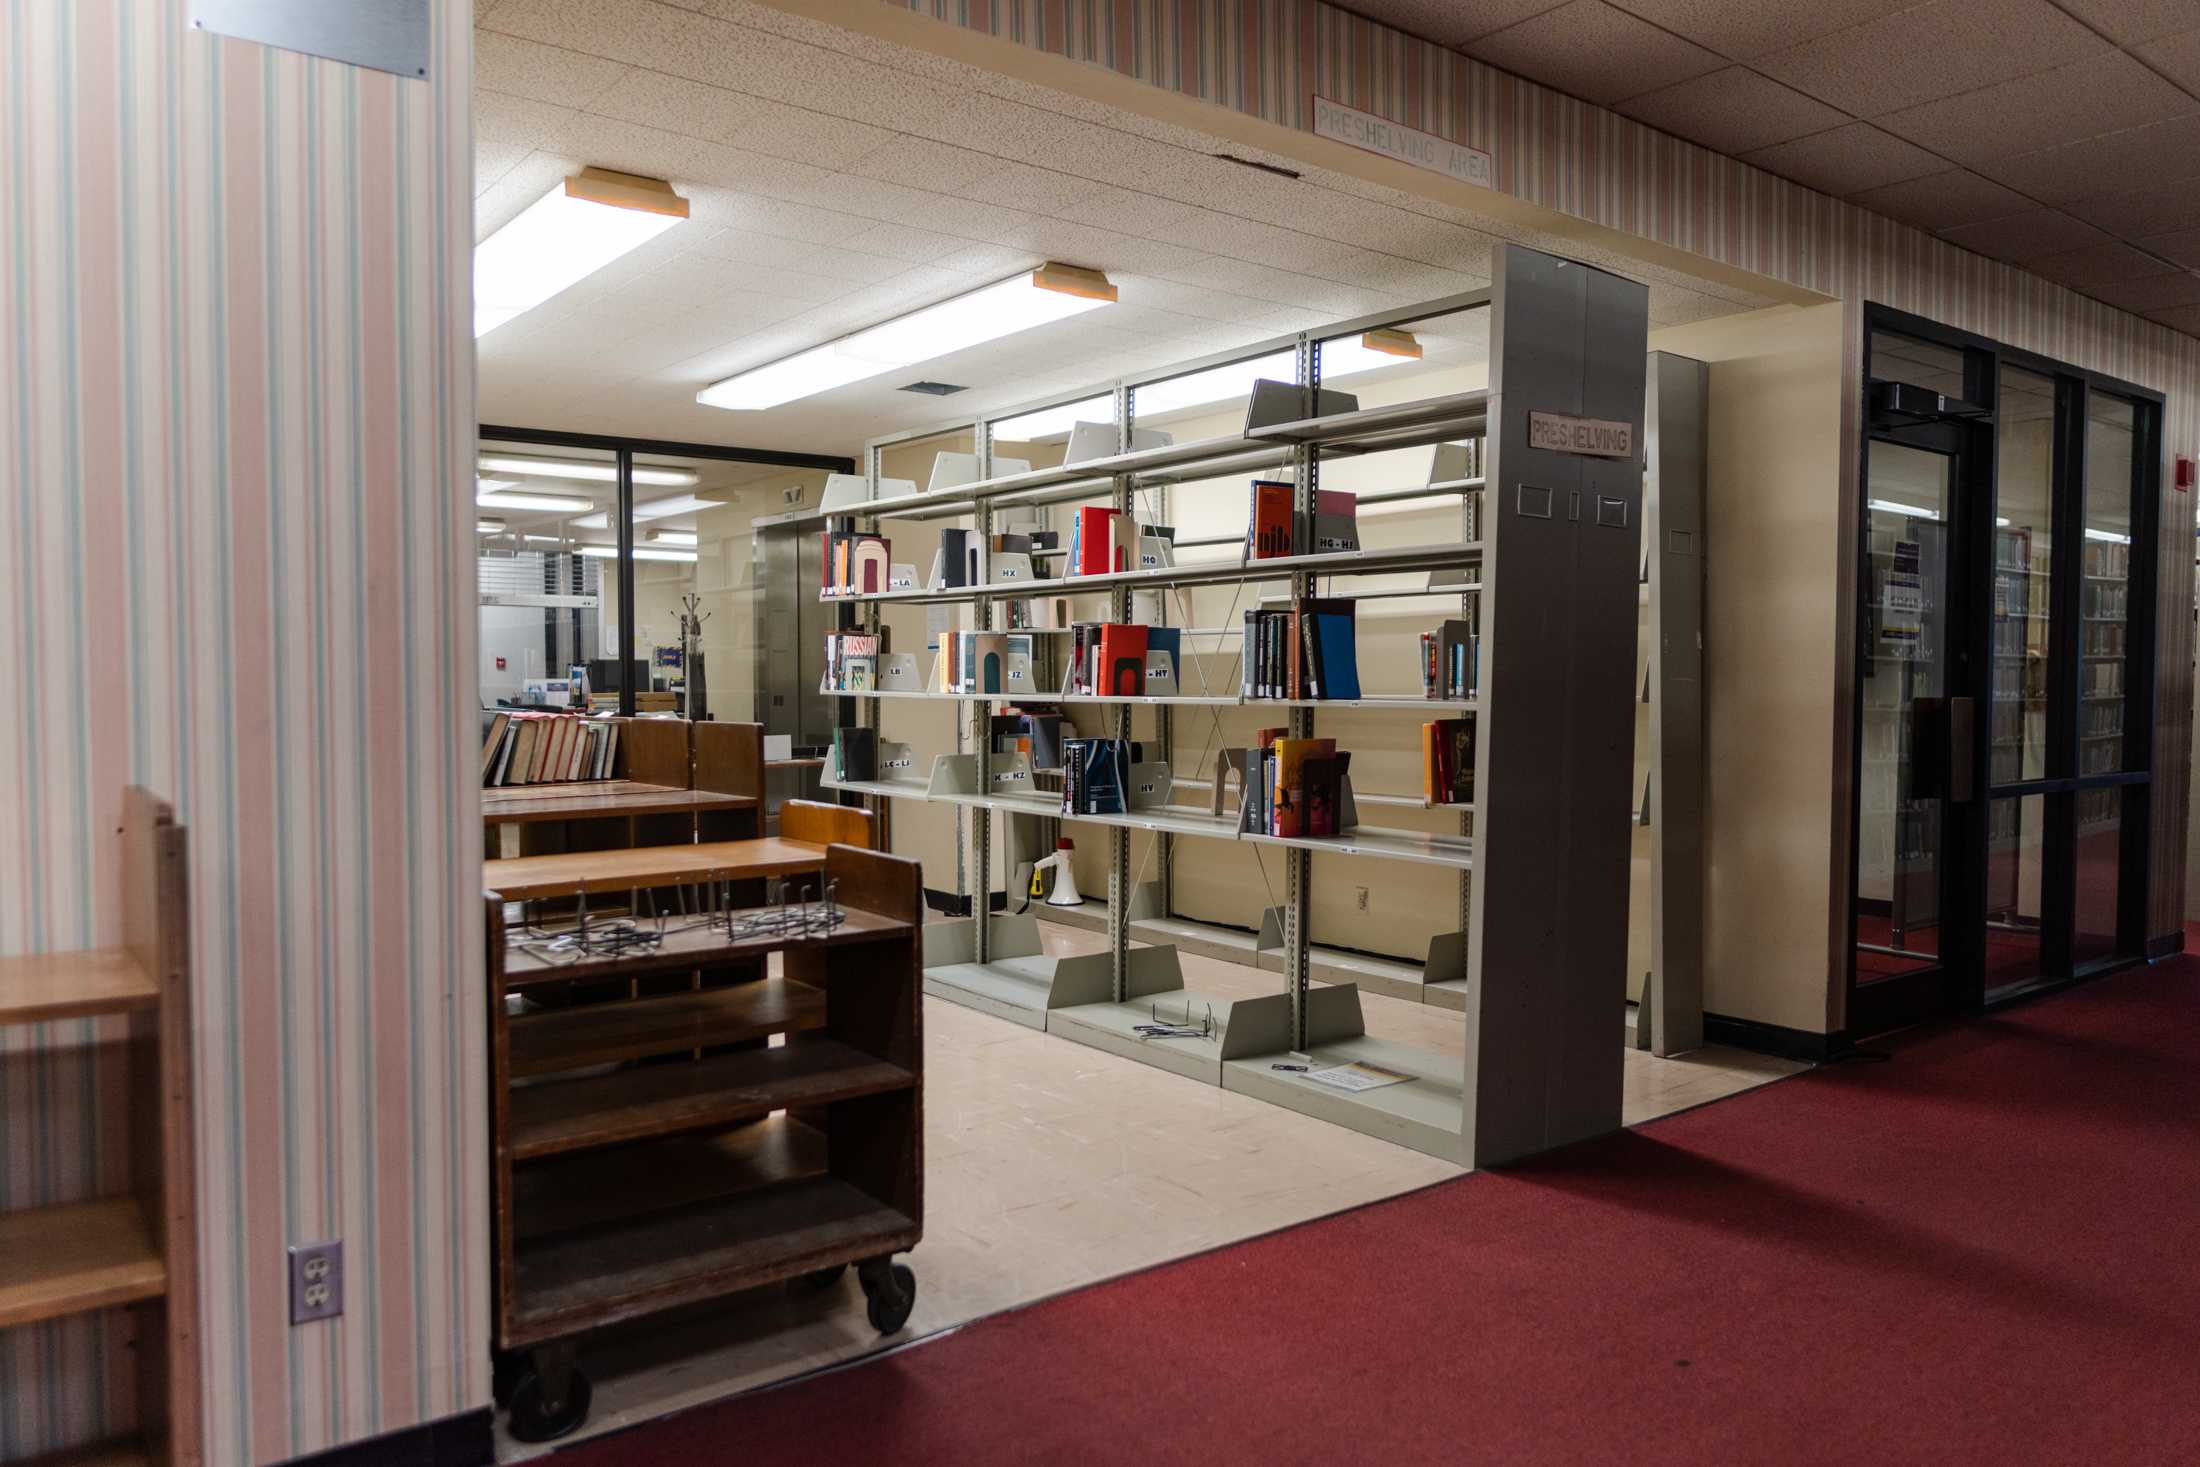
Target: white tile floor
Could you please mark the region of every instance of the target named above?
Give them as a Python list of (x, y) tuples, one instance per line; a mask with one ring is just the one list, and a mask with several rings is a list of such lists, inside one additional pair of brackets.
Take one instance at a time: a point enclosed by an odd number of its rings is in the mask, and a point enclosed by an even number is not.
[[(780, 1289), (597, 1337), (583, 1349), (582, 1366), (595, 1385), (591, 1417), (574, 1441), (740, 1392), (1128, 1272), (1459, 1176), (1460, 1168), (1380, 1140), (927, 997), (925, 1104), (925, 1241), (907, 1258), (919, 1278), (916, 1304), (906, 1330), (885, 1343), (870, 1329), (852, 1273), (823, 1296)], [(1673, 1061), (1625, 1050), (1624, 1122), (1632, 1125), (1792, 1074), (1803, 1065), (1715, 1047)], [(1362, 1004), (1368, 1033), (1456, 1055), (1464, 1045), (1461, 1015), (1414, 1003), (1367, 995)], [(1279, 978), (1244, 966), (1188, 955), (1181, 958), (1188, 988), (1224, 999), (1276, 991)], [(1099, 935), (1043, 924), (1048, 953), (1098, 951)], [(514, 1461), (544, 1452), (501, 1435), (499, 1460)]]

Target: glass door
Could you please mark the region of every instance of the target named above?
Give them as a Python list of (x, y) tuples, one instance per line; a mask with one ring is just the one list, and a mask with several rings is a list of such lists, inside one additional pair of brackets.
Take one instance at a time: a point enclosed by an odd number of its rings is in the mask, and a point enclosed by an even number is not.
[(1886, 435), (1867, 445), (1863, 609), (1858, 665), (1860, 743), (1853, 970), (1859, 990), (1902, 979), (1905, 987), (1936, 974), (1943, 964), (1947, 911), (1946, 871), (1953, 676), (1961, 653), (1955, 636), (1959, 457), (1953, 453)]

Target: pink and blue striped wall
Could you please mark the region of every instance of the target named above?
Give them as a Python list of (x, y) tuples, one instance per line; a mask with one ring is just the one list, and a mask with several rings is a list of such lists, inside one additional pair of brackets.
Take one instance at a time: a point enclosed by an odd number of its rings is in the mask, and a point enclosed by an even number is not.
[[(190, 839), (209, 1463), (269, 1462), (452, 1413), (488, 1399), (477, 798), (463, 751), (473, 741), (471, 11), (465, 0), (434, 4), (433, 81), (403, 80), (194, 32), (185, 0), (10, 0), (0, 8), (0, 634), (12, 710), (0, 729), (0, 952), (75, 948), (116, 940), (115, 840), (123, 785), (139, 781), (174, 799)], [(119, 1186), (124, 1165), (99, 1028), (79, 1021), (0, 1038), (0, 1208), (64, 1201)], [(13, 1460), (127, 1426), (130, 1390), (97, 1323), (0, 1333), (0, 1459)], [(347, 1241), (351, 1297), (340, 1321), (293, 1331), (284, 1301), (286, 1244), (336, 1236)]]

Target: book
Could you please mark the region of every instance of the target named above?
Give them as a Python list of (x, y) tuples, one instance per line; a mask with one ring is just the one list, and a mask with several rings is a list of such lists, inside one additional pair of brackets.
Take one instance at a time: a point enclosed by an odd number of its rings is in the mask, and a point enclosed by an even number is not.
[(1423, 769), (1424, 799), (1431, 805), (1471, 803), (1474, 797), (1475, 721), (1470, 718), (1434, 720), (1423, 725)]
[(1252, 485), (1247, 540), (1248, 559), (1272, 558), (1292, 555), (1294, 487), (1289, 483), (1255, 480)]
[(1120, 516), (1119, 511), (1107, 506), (1084, 505), (1078, 507), (1073, 523), (1069, 573), (1073, 575), (1101, 574), (1109, 571), (1112, 540), (1111, 522)]
[(832, 748), (833, 767), (836, 779), (842, 782), (868, 782), (877, 780), (877, 740), (876, 729), (844, 726), (835, 729)]
[(1304, 611), (1306, 622), (1304, 643), (1310, 666), (1311, 697), (1328, 700), (1349, 700), (1361, 697), (1356, 658), (1356, 602), (1345, 598), (1327, 598), (1306, 601)]
[(1441, 622), (1436, 637), (1436, 691), (1432, 696), (1447, 700), (1474, 697), (1478, 682), (1478, 637), (1465, 619), (1453, 618)]
[(1268, 833), (1275, 836), (1302, 837), (1310, 834), (1306, 819), (1305, 763), (1312, 756), (1335, 756), (1334, 739), (1280, 738), (1273, 743), (1273, 769)]
[(480, 774), (486, 779), (494, 765), (510, 723), (510, 714), (502, 712), (484, 713), (485, 730), (480, 758)]
[(1332, 748), (1306, 755), (1302, 763), (1301, 774), (1304, 797), (1305, 833), (1313, 838), (1340, 834), (1341, 772), (1339, 757)]
[(939, 581), (942, 588), (956, 588), (972, 584), (967, 578), (969, 562), (969, 546), (976, 533), (966, 529), (949, 527), (942, 529), (939, 564), (940, 574)]
[(1101, 627), (1099, 645), (1099, 665), (1101, 674), (1096, 691), (1109, 696), (1144, 696), (1147, 642), (1147, 627), (1133, 625), (1109, 624)]

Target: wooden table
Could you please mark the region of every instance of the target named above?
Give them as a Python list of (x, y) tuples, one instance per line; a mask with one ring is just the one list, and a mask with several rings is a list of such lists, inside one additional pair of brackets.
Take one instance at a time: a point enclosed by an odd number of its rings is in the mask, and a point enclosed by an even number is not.
[(756, 839), (556, 854), (484, 861), (484, 887), (509, 902), (576, 895), (585, 891), (624, 891), (703, 882), (710, 879), (743, 880), (820, 871), (826, 863), (826, 844), (772, 837)]
[(487, 789), (482, 793), (483, 820), (489, 825), (661, 814), (676, 814), (753, 809), (759, 804), (757, 798), (624, 780), (597, 780)]

